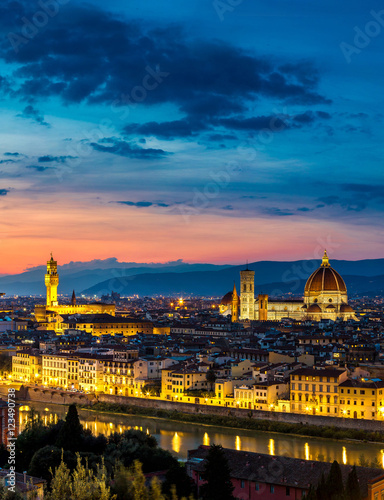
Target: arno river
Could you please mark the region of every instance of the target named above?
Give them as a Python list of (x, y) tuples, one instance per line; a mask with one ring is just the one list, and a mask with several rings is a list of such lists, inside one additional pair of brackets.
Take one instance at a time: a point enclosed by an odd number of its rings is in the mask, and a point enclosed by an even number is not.
[[(277, 455), (282, 455), (309, 460), (319, 460), (332, 461), (336, 459), (340, 463), (359, 464), (359, 458), (362, 454), (370, 461), (377, 459), (384, 469), (384, 444), (379, 444), (296, 436), (292, 435), (226, 428), (178, 422), (148, 417), (100, 413), (84, 410), (79, 410), (80, 419), (85, 428), (91, 429), (94, 435), (103, 434), (108, 435), (114, 432), (123, 432), (128, 429), (139, 429), (152, 435), (156, 438), (159, 446), (170, 451), (180, 459), (186, 459), (188, 450), (196, 448), (201, 444), (219, 444), (227, 448)], [(20, 402), (22, 406), (20, 410), (20, 418), (21, 430), (24, 428), (29, 407), (33, 406), (41, 415), (45, 423), (53, 422), (65, 417), (67, 406), (43, 403), (31, 402), (26, 403)]]

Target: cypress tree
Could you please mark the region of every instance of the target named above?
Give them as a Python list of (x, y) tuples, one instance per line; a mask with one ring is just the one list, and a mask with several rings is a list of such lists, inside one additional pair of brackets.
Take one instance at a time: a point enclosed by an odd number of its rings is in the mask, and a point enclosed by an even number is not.
[(203, 479), (206, 483), (201, 488), (201, 495), (204, 500), (234, 500), (233, 493), (234, 488), (231, 481), (230, 471), (228, 463), (221, 445), (211, 445), (205, 463), (205, 471), (201, 474)]
[(346, 486), (346, 497), (350, 500), (361, 500), (361, 494), (360, 487), (355, 466), (354, 465), (348, 476)]
[(59, 433), (56, 444), (57, 447), (72, 451), (78, 451), (81, 449), (81, 445), (83, 433), (83, 428), (80, 422), (76, 406), (77, 405), (73, 404), (69, 406), (65, 421)]
[(340, 498), (344, 493), (344, 489), (341, 470), (338, 462), (335, 460), (332, 464), (326, 483), (327, 498), (331, 500)]

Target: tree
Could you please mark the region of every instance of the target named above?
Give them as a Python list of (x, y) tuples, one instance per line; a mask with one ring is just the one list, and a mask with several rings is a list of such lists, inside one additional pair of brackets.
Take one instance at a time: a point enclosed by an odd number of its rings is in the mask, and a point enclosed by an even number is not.
[(201, 495), (204, 500), (234, 500), (233, 493), (234, 488), (232, 484), (229, 466), (223, 449), (221, 445), (211, 445), (207, 456), (205, 460), (205, 469), (201, 476), (206, 483), (201, 488)]
[(77, 405), (73, 404), (69, 406), (65, 421), (59, 433), (56, 443), (57, 447), (72, 451), (79, 451), (81, 448), (82, 439), (83, 435), (83, 428), (80, 422), (76, 406)]
[(162, 493), (161, 488), (161, 484), (158, 478), (154, 477), (151, 482), (151, 485), (149, 495), (149, 500), (166, 500), (165, 496)]
[(308, 491), (305, 495), (302, 500), (317, 500), (317, 493), (315, 488), (311, 485)]
[(217, 378), (215, 373), (213, 369), (209, 369), (206, 374), (206, 379), (207, 381), (210, 385), (211, 391), (213, 390), (213, 386)]
[(145, 485), (145, 477), (143, 473), (141, 463), (137, 460), (135, 460), (129, 471), (131, 476), (130, 487), (129, 489), (132, 500), (149, 500), (149, 496), (148, 491)]
[(166, 474), (166, 478), (163, 484), (163, 490), (166, 494), (170, 493), (172, 485), (174, 485), (176, 489), (177, 495), (180, 497), (184, 496), (187, 497), (192, 493), (193, 489), (193, 483), (191, 479), (188, 475), (184, 466), (182, 466), (178, 463), (177, 463), (169, 469)]
[(4, 376), (11, 372), (12, 370), (12, 357), (7, 355), (8, 354), (0, 354), (0, 373)]
[(52, 475), (50, 470), (60, 466), (62, 460), (69, 467), (74, 467), (76, 463), (75, 455), (67, 451), (65, 453), (57, 447), (51, 445), (47, 445), (35, 452), (33, 456), (28, 469), (28, 473), (33, 476), (42, 478), (50, 482)]
[(360, 487), (355, 466), (354, 465), (348, 476), (346, 486), (346, 498), (349, 500), (361, 500), (361, 494)]
[(52, 476), (51, 489), (51, 495), (47, 498), (57, 499), (63, 499), (70, 498), (71, 492), (71, 482), (70, 471), (65, 463), (62, 458), (61, 462), (54, 474), (51, 467), (50, 472)]
[(328, 498), (331, 500), (335, 499), (336, 500), (344, 494), (344, 490), (341, 470), (338, 462), (335, 460), (332, 464), (326, 483), (326, 489), (328, 494)]
[(327, 489), (326, 482), (325, 478), (324, 473), (322, 473), (320, 481), (316, 489), (316, 492), (317, 500), (328, 500), (327, 495)]
[(47, 495), (48, 500), (68, 499), (75, 500), (114, 500), (117, 498), (111, 495), (110, 488), (108, 484), (105, 467), (103, 462), (98, 468), (96, 476), (88, 466), (87, 462), (83, 465), (79, 454), (77, 454), (77, 464), (75, 469), (71, 475), (69, 470), (63, 460), (53, 475), (51, 493)]

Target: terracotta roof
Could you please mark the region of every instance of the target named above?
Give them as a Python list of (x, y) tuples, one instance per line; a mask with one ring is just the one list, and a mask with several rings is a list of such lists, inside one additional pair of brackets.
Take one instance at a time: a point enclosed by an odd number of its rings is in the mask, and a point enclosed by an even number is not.
[[(332, 463), (298, 459), (282, 456), (274, 456), (263, 454), (227, 449), (223, 449), (228, 462), (232, 478), (247, 480), (270, 484), (288, 486), (297, 488), (308, 489), (310, 485), (317, 485), (321, 478), (321, 474), (328, 475)], [(205, 470), (205, 464), (203, 460), (207, 455), (209, 450), (209, 446), (200, 446), (197, 450), (188, 450), (188, 465), (193, 470), (201, 472)], [(358, 477), (363, 496), (367, 495), (367, 485), (368, 481), (376, 479), (382, 476), (382, 470), (376, 468), (356, 467)], [(349, 473), (352, 469), (352, 465), (340, 465), (344, 483), (346, 481)]]

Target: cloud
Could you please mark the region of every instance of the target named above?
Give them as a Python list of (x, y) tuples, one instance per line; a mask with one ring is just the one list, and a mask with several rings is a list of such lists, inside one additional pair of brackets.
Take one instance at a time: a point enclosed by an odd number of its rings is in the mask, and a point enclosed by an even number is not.
[(6, 152), (5, 151), (4, 156), (8, 156), (17, 157), (25, 156), (20, 153), (16, 152)]
[(75, 159), (79, 157), (76, 157), (68, 155), (64, 156), (59, 156), (45, 155), (43, 156), (38, 157), (38, 162), (43, 163), (56, 162), (61, 163), (65, 163), (66, 160), (71, 159)]
[(154, 136), (165, 139), (172, 139), (178, 137), (189, 137), (197, 135), (197, 133), (207, 129), (208, 124), (201, 121), (182, 119), (184, 120), (179, 120), (164, 122), (157, 122), (153, 121), (141, 125), (137, 123), (130, 124), (124, 127), (123, 131), (129, 135), (133, 134), (135, 135), (140, 134), (148, 136)]
[(31, 105), (29, 105), (24, 108), (23, 112), (17, 115), (19, 117), (30, 119), (39, 124), (43, 126), (50, 127), (50, 124), (48, 123), (44, 120), (44, 116), (36, 109)]
[(346, 184), (342, 184), (342, 190), (357, 193), (361, 196), (367, 197), (367, 199), (374, 198), (384, 198), (384, 185), (379, 185), (357, 184), (350, 183)]
[(297, 211), (304, 212), (309, 212), (314, 211), (314, 208), (304, 207), (301, 207), (297, 208)]
[(258, 131), (266, 129), (270, 130), (274, 132), (279, 132), (289, 127), (288, 123), (285, 118), (275, 115), (268, 116), (261, 116), (249, 118), (243, 117), (229, 118), (221, 119), (219, 123), (223, 126), (230, 129), (241, 130), (247, 130)]
[(5, 196), (9, 193), (9, 189), (0, 189), (0, 196)]
[(53, 167), (38, 166), (34, 165), (30, 165), (25, 167), (28, 169), (35, 169), (37, 171), (41, 172), (45, 171), (49, 169), (52, 169)]
[(141, 201), (137, 202), (127, 201), (117, 201), (116, 203), (125, 205), (129, 206), (133, 206), (139, 208), (148, 208), (146, 207), (154, 206), (164, 208), (171, 206), (169, 204), (154, 202)]
[(121, 140), (113, 138), (108, 138), (110, 139), (105, 139), (99, 142), (111, 143), (107, 146), (99, 143), (91, 143), (92, 148), (97, 151), (102, 152), (109, 153), (125, 157), (139, 159), (155, 159), (164, 157), (172, 153), (170, 153), (165, 151), (161, 149), (147, 148), (143, 148), (139, 147), (133, 143), (131, 143)]
[[(172, 104), (183, 117), (163, 123), (151, 122), (139, 125), (138, 133), (166, 138), (179, 137), (190, 137), (213, 126), (231, 126), (224, 121), (236, 115), (243, 116), (233, 123), (238, 130), (260, 127), (264, 117), (250, 118), (246, 114), (256, 102), (270, 100), (271, 108), (278, 102), (289, 102), (305, 106), (331, 103), (330, 99), (319, 93), (320, 73), (311, 60), (289, 62), (237, 46), (233, 43), (209, 39), (193, 39), (178, 25), (155, 26), (139, 21), (134, 21), (102, 10), (90, 4), (71, 4), (70, 8), (62, 8), (59, 14), (26, 45), (15, 51), (7, 39), (1, 43), (1, 57), (8, 63), (19, 66), (13, 75), (12, 95), (24, 99), (59, 97), (64, 103), (113, 104), (114, 108), (143, 105), (150, 106), (161, 104)], [(7, 33), (21, 28), (16, 21), (34, 14), (32, 5), (25, 0), (7, 0), (0, 13), (0, 27)], [(31, 106), (24, 113), (39, 123), (47, 125), (40, 113)], [(135, 133), (135, 127), (127, 124), (126, 133)]]
[[(333, 206), (338, 205), (344, 209), (348, 211), (359, 212), (363, 210), (367, 207), (367, 202), (360, 199), (342, 198), (336, 195), (331, 195), (324, 197), (318, 198), (318, 202), (319, 201), (326, 206)], [(322, 207), (318, 205), (318, 208), (322, 208)]]
[(294, 215), (294, 211), (286, 209), (281, 209), (277, 207), (264, 207), (262, 210), (263, 213), (267, 215), (274, 216), (284, 217), (285, 216), (290, 216)]
[(4, 160), (0, 160), (0, 164), (15, 163), (16, 163), (16, 160), (10, 159), (2, 159)]

